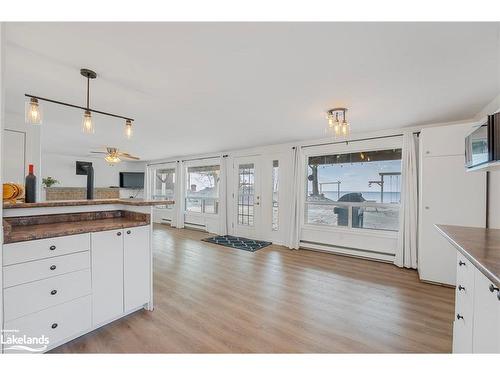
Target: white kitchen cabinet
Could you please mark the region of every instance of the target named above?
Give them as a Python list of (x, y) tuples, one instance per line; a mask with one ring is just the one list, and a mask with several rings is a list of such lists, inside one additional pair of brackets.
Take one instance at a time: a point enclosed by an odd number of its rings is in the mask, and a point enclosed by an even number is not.
[(151, 279), (150, 274), (151, 265), (150, 240), (150, 226), (144, 226), (92, 233), (92, 279), (93, 301), (93, 321), (94, 325), (104, 324), (122, 314), (141, 307), (151, 301), (150, 294)]
[(422, 280), (444, 284), (455, 285), (456, 272), (455, 268), (456, 252), (454, 247), (438, 233), (434, 226), (436, 224), (447, 224), (474, 227), (484, 227), (486, 216), (486, 178), (484, 173), (467, 173), (465, 169), (464, 152), (464, 137), (470, 126), (455, 125), (422, 130), (420, 150), (421, 154), (420, 163), (420, 202), (418, 267), (419, 275)]
[(421, 133), (422, 141), (420, 148), (424, 157), (446, 156), (455, 155), (463, 155), (465, 148), (465, 137), (472, 129), (474, 125), (473, 123), (468, 123), (466, 124), (459, 124), (446, 126), (432, 127), (423, 129)]
[(495, 285), (478, 270), (476, 268), (475, 273), (474, 309), (473, 343), (472, 343), (474, 353), (500, 353), (500, 294), (498, 289), (499, 286)]
[(472, 353), (473, 324), (474, 282), (474, 271), (475, 267), (459, 252), (457, 253), (456, 272), (457, 286), (455, 292), (455, 316), (453, 326), (453, 353)]
[(92, 233), (91, 238), (92, 266), (92, 292), (93, 326), (106, 323), (123, 313), (123, 229)]
[(151, 266), (150, 249), (149, 245), (150, 241), (150, 233), (149, 226), (129, 228), (124, 230), (123, 247), (124, 271), (124, 310), (127, 312), (143, 305), (150, 301), (150, 272)]

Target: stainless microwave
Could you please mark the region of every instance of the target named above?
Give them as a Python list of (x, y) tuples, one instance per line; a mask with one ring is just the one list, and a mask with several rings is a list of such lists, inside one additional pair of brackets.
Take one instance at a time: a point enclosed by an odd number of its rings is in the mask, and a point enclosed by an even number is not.
[(471, 169), (492, 163), (500, 160), (500, 112), (493, 115), (488, 116), (487, 121), (475, 127), (473, 131), (466, 136), (465, 141), (465, 163), (467, 169)]

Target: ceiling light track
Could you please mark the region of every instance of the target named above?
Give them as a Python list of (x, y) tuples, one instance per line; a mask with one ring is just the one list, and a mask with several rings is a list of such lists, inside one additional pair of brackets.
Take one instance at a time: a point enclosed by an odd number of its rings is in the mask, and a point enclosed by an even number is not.
[(30, 98), (34, 98), (40, 101), (50, 102), (56, 104), (79, 109), (83, 110), (87, 110), (91, 112), (122, 119), (127, 120), (134, 121), (134, 119), (129, 117), (119, 115), (106, 112), (94, 109), (76, 105), (51, 99), (46, 98), (35, 95), (29, 94), (25, 94), (25, 96)]
[(107, 116), (118, 118), (125, 120), (125, 134), (127, 138), (131, 138), (132, 132), (132, 126), (133, 118), (126, 116), (119, 115), (90, 108), (90, 80), (97, 78), (97, 74), (93, 71), (85, 68), (82, 68), (79, 73), (87, 79), (86, 106), (81, 106), (35, 95), (29, 94), (25, 94), (25, 96), (31, 99), (26, 104), (26, 122), (32, 124), (41, 124), (42, 120), (42, 115), (39, 101), (44, 101), (68, 107), (79, 109), (84, 111), (82, 123), (82, 132), (91, 134), (94, 133), (94, 123), (92, 117), (92, 113), (95, 113)]

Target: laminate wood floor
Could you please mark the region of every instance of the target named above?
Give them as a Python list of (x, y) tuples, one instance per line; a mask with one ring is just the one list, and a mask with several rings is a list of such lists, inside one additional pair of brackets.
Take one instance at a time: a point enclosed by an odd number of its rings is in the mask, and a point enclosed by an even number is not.
[(156, 225), (153, 236), (154, 256), (154, 286), (155, 310), (151, 312), (142, 310), (53, 350), (57, 353), (293, 353), (316, 352), (320, 353), (423, 352), (451, 352), (454, 289), (419, 282), (416, 271), (397, 268), (393, 265), (305, 250), (293, 251), (273, 245), (253, 253), (220, 246), (200, 241), (207, 233), (183, 229), (173, 229), (163, 225)]

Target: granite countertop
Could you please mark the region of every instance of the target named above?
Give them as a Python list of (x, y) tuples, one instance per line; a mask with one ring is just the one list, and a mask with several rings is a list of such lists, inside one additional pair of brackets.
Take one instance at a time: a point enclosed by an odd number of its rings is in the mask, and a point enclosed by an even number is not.
[(43, 215), (8, 218), (3, 219), (4, 233), (4, 244), (26, 241), (71, 235), (141, 226), (150, 225), (150, 216), (147, 214), (119, 210), (113, 211), (49, 215)]
[(447, 225), (436, 225), (437, 230), (464, 255), (477, 268), (492, 282), (500, 287), (500, 229), (493, 229), (466, 227)]
[(90, 200), (71, 200), (51, 201), (47, 201), (32, 203), (13, 203), (3, 202), (3, 209), (28, 208), (51, 207), (61, 207), (74, 206), (93, 205), (116, 204), (135, 206), (146, 206), (167, 205), (174, 204), (174, 201), (170, 200), (155, 200), (133, 199), (94, 199)]

